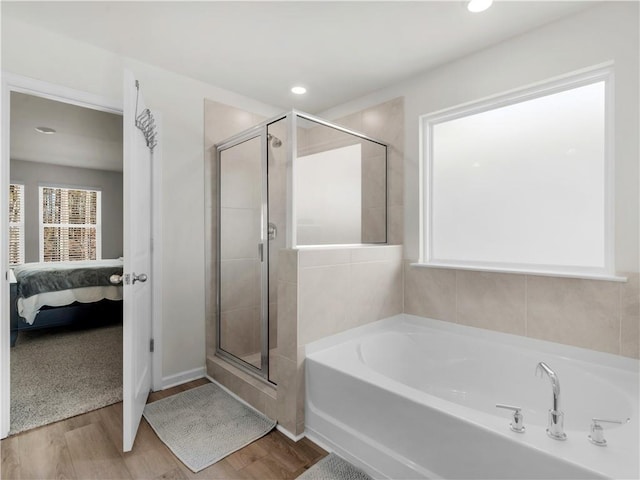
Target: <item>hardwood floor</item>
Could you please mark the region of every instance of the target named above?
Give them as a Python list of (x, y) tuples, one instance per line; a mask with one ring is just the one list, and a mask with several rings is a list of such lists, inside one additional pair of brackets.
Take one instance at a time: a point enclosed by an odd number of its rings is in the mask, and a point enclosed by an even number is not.
[[(144, 418), (141, 422), (133, 451), (122, 453), (122, 402), (75, 417), (9, 437), (0, 443), (1, 459), (1, 478), (15, 480), (40, 479), (212, 479), (221, 480), (244, 479), (294, 479), (328, 453), (307, 439), (295, 443), (276, 430), (196, 474), (183, 465), (158, 438)], [(150, 402), (209, 382), (205, 379), (201, 379), (166, 390), (152, 393), (149, 397)]]

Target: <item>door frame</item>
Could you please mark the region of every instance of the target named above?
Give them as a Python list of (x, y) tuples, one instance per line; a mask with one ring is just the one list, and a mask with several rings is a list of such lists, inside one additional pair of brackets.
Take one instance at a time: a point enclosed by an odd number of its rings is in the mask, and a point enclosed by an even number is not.
[[(217, 242), (215, 271), (216, 285), (215, 327), (216, 331), (216, 354), (222, 357), (239, 368), (250, 373), (269, 384), (269, 372), (270, 366), (268, 361), (269, 353), (269, 270), (268, 209), (268, 159), (267, 130), (268, 124), (264, 123), (233, 136), (213, 146), (215, 151), (216, 189)], [(221, 324), (222, 312), (221, 291), (222, 273), (221, 269), (222, 247), (222, 201), (221, 197), (222, 153), (230, 149), (256, 138), (260, 140), (260, 163), (261, 173), (260, 186), (262, 191), (260, 208), (261, 212), (259, 246), (261, 258), (260, 272), (261, 298), (260, 304), (261, 352), (261, 367), (259, 368), (243, 360), (222, 348), (222, 331)]]
[[(35, 79), (2, 71), (1, 113), (0, 128), (1, 133), (0, 146), (0, 220), (2, 234), (0, 238), (0, 272), (2, 272), (2, 285), (0, 289), (0, 364), (0, 438), (7, 438), (10, 428), (10, 334), (9, 309), (8, 248), (6, 231), (8, 227), (8, 191), (10, 180), (10, 98), (11, 92), (19, 92), (88, 108), (123, 115), (122, 100), (118, 101), (99, 95), (58, 85)], [(152, 357), (152, 390), (162, 390), (162, 229), (161, 202), (162, 196), (161, 153), (159, 148), (155, 153), (156, 162), (152, 163), (152, 175), (153, 189), (151, 202), (152, 208), (152, 267), (154, 274), (152, 288), (152, 335), (154, 339), (154, 353)]]

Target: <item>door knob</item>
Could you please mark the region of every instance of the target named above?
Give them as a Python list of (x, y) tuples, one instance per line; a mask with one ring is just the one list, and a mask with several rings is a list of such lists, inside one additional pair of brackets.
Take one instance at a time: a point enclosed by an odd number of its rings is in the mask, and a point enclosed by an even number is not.
[(137, 276), (134, 272), (132, 275), (132, 284), (135, 284), (137, 280), (138, 281), (142, 282), (146, 282), (148, 278), (146, 274), (143, 273), (138, 275)]
[(114, 274), (109, 277), (109, 279), (110, 283), (116, 285), (121, 284), (123, 279), (123, 277), (122, 275)]

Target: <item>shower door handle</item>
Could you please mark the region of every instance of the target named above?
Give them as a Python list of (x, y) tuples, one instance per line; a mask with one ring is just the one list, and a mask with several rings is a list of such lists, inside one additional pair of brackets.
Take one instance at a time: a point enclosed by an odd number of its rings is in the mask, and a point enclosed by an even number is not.
[(268, 239), (271, 240), (275, 240), (277, 237), (277, 227), (274, 223), (270, 222), (268, 224)]
[(258, 251), (260, 262), (263, 262), (264, 260), (264, 245), (263, 243), (259, 243), (258, 246)]

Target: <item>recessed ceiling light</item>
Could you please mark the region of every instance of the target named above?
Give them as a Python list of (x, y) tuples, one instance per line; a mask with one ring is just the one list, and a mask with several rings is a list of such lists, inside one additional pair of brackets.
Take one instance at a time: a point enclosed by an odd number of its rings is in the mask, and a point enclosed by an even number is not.
[(43, 126), (37, 126), (39, 127), (35, 127), (35, 130), (40, 133), (49, 135), (57, 133), (56, 132), (56, 130), (52, 128)]
[(291, 88), (291, 92), (298, 95), (302, 95), (306, 93), (307, 91), (307, 89), (305, 87), (301, 86), (295, 86)]
[(492, 6), (493, 0), (472, 0), (467, 3), (467, 8), (470, 12), (477, 13), (482, 12), (486, 10)]

